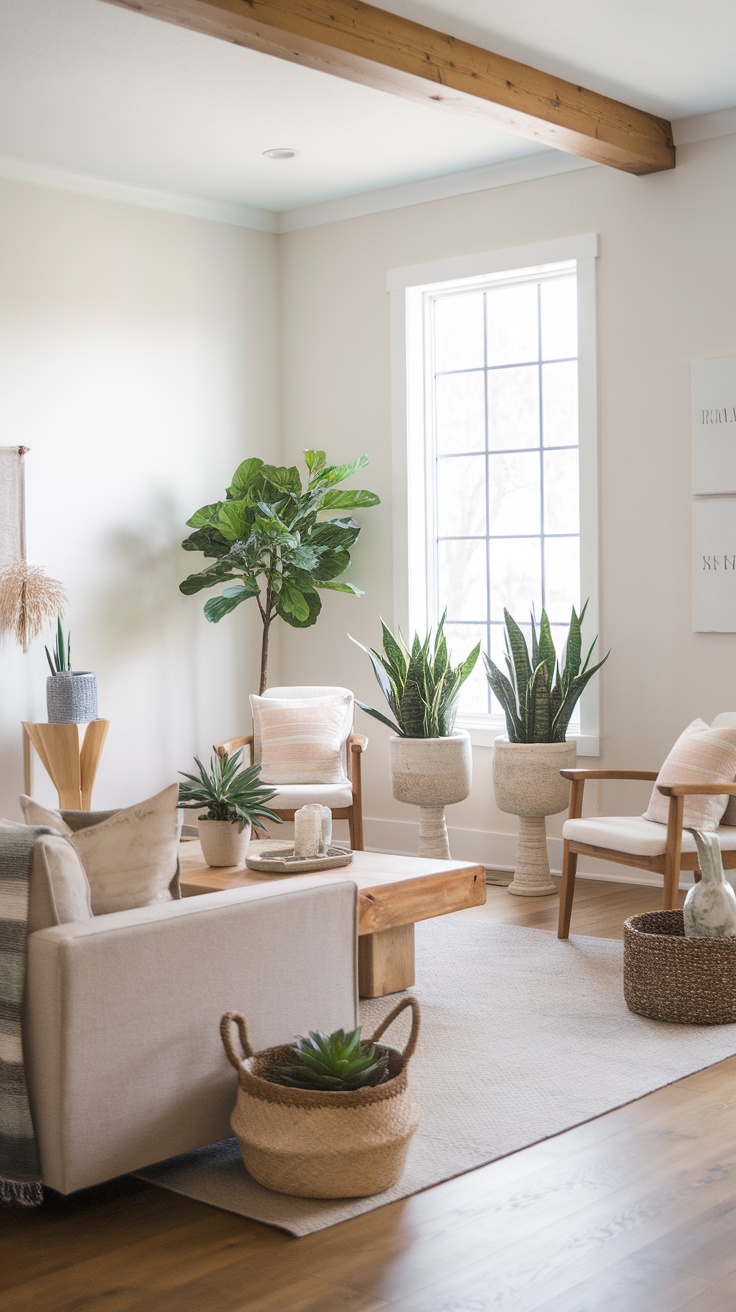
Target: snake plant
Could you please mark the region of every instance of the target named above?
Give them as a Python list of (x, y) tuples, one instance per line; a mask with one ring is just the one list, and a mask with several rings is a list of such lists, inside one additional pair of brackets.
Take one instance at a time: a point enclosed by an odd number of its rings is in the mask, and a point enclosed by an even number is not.
[(377, 1054), (375, 1046), (361, 1041), (359, 1027), (347, 1034), (341, 1028), (329, 1035), (319, 1031), (310, 1033), (308, 1038), (298, 1037), (289, 1052), (294, 1058), (294, 1064), (274, 1067), (269, 1076), (273, 1082), (293, 1087), (337, 1091), (354, 1090), (379, 1084), (387, 1077), (388, 1053)]
[(69, 632), (65, 642), (61, 619), (61, 615), (57, 620), (57, 636), (53, 654), (45, 647), (46, 656), (52, 675), (72, 672), (71, 657), (70, 634)]
[(195, 756), (199, 776), (179, 771), (187, 782), (180, 784), (178, 807), (182, 809), (207, 809), (205, 818), (209, 820), (223, 820), (242, 825), (249, 823), (256, 829), (263, 828), (262, 820), (267, 819), (281, 824), (281, 818), (264, 804), (275, 796), (277, 790), (266, 786), (260, 782), (260, 767), (255, 764), (241, 770), (242, 748), (230, 756), (221, 758), (213, 747), (215, 754), (211, 759), (208, 771)]
[(501, 703), (505, 715), (509, 741), (515, 743), (552, 743), (564, 741), (573, 710), (586, 685), (607, 659), (610, 652), (594, 666), (588, 666), (597, 637), (593, 642), (581, 667), (582, 645), (581, 627), (587, 605), (586, 601), (579, 616), (573, 606), (567, 639), (561, 662), (558, 661), (547, 614), (542, 609), (538, 636), (534, 612), (531, 616), (532, 641), (530, 654), (523, 633), (508, 611), (504, 610), (507, 677), (489, 657), (484, 655), (487, 678), (493, 692)]
[(396, 721), (391, 720), (380, 712), (356, 700), (361, 709), (386, 725), (401, 738), (424, 738), (451, 737), (454, 728), (460, 689), (475, 667), (480, 651), (480, 642), (462, 663), (454, 668), (450, 666), (446, 639), (444, 633), (445, 612), (440, 620), (433, 643), (430, 631), (423, 640), (416, 634), (409, 649), (399, 629), (396, 637), (382, 621), (383, 654), (353, 641), (369, 655), (378, 682)]

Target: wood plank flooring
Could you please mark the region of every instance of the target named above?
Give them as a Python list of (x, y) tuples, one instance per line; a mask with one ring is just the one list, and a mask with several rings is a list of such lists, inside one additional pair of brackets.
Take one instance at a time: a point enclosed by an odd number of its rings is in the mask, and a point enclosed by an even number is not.
[[(450, 1312), (734, 1312), (736, 1297), (736, 1056), (585, 1125), (420, 1194), (298, 1241), (268, 1228), (125, 1178), (66, 1199), (50, 1194), (40, 1210), (0, 1208), (0, 1312), (83, 1312)], [(573, 932), (619, 938), (625, 916), (658, 907), (659, 890), (579, 879), (573, 914)], [(558, 899), (514, 898), (501, 887), (488, 887), (488, 905), (456, 914), (555, 930)]]

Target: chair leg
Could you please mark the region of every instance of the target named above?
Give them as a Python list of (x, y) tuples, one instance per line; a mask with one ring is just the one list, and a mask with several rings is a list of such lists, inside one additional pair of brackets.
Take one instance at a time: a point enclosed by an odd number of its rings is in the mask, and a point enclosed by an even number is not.
[(668, 817), (668, 828), (663, 871), (663, 891), (662, 910), (677, 910), (682, 842), (682, 828), (684, 805), (684, 796), (670, 797), (670, 807)]
[(351, 850), (356, 850), (356, 832), (354, 808), (352, 808), (348, 817), (349, 837)]
[(575, 889), (577, 861), (577, 853), (571, 852), (569, 841), (564, 841), (563, 846), (562, 877), (560, 889), (560, 897), (558, 927), (558, 938), (563, 939), (568, 938), (569, 934), (572, 907)]

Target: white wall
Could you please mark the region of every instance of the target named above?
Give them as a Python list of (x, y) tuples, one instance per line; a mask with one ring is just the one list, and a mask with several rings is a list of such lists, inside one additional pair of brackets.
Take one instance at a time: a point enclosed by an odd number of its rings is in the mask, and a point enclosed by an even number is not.
[[(352, 576), (367, 592), (363, 599), (328, 597), (324, 616), (312, 631), (283, 633), (282, 672), (285, 682), (346, 682), (374, 706), (381, 697), (365, 658), (347, 641), (346, 630), (376, 646), (380, 616), (393, 620), (391, 564), (391, 440), (387, 269), (572, 234), (599, 232), (601, 641), (613, 651), (603, 674), (603, 766), (656, 768), (685, 723), (735, 706), (736, 635), (694, 634), (691, 629), (689, 363), (692, 358), (736, 354), (736, 137), (680, 147), (677, 170), (640, 179), (598, 167), (292, 233), (282, 237), (283, 381), (285, 456), (294, 460), (303, 446), (324, 446), (335, 459), (368, 453), (365, 483), (382, 494), (383, 505), (365, 513)], [(497, 812), (492, 802), (491, 748), (475, 750), (475, 783), (470, 799), (450, 811), (454, 854), (504, 866), (512, 858), (515, 820)], [(360, 727), (372, 737), (365, 768), (369, 842), (410, 851), (415, 839), (408, 809), (390, 798), (387, 767), (387, 731), (359, 713)], [(634, 785), (606, 786), (605, 808), (643, 809), (647, 790)]]
[[(271, 235), (21, 184), (0, 183), (0, 445), (26, 445), (28, 558), (65, 583), (75, 666), (98, 673), (100, 715), (111, 720), (93, 803), (105, 807), (133, 802), (175, 780), (215, 740), (247, 728), (247, 693), (257, 684), (258, 614), (244, 607), (215, 627), (201, 614), (204, 596), (184, 598), (177, 583), (204, 563), (202, 557), (180, 550), (186, 520), (197, 507), (221, 496), (238, 461), (250, 454), (278, 456), (279, 400), (277, 239)], [(14, 815), (22, 784), (20, 721), (46, 719), (43, 640), (25, 656), (6, 639), (0, 650), (0, 815)], [(33, 784), (36, 794), (55, 802), (55, 794), (38, 763)]]

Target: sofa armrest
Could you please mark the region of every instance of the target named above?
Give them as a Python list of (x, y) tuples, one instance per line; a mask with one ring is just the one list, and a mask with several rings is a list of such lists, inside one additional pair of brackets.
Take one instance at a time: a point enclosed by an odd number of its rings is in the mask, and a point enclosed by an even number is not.
[(65, 1194), (228, 1136), (238, 1082), (222, 1050), (218, 1027), (221, 1014), (237, 1009), (246, 1016), (256, 1049), (283, 1042), (311, 1029), (353, 1028), (357, 1021), (357, 889), (354, 883), (317, 875), (196, 896), (37, 931), (29, 937), (24, 1046), (30, 1095), (45, 1183)]

